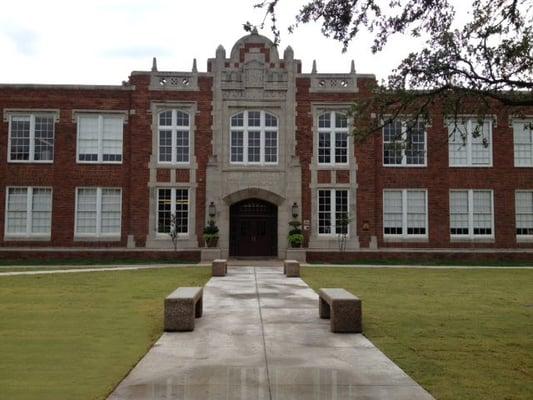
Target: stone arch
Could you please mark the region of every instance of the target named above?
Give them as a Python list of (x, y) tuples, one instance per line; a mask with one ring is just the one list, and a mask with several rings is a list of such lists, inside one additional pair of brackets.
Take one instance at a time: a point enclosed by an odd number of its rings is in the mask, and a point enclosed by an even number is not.
[(234, 45), (231, 50), (230, 57), (233, 62), (238, 62), (240, 58), (240, 53), (241, 49), (247, 50), (247, 46), (261, 46), (269, 51), (270, 62), (276, 63), (279, 62), (279, 54), (276, 46), (271, 40), (264, 36), (256, 33), (251, 33), (240, 38)]
[(248, 188), (230, 194), (222, 198), (227, 205), (231, 205), (235, 203), (246, 199), (253, 198), (257, 198), (274, 204), (279, 207), (281, 205), (285, 202), (285, 199), (277, 194), (267, 190), (259, 188)]

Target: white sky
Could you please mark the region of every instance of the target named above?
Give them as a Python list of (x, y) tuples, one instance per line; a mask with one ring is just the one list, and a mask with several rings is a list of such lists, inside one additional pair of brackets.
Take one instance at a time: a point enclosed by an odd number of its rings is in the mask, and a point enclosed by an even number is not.
[[(246, 21), (261, 22), (264, 11), (253, 10), (253, 6), (258, 0), (50, 0), (0, 0), (0, 83), (120, 84), (134, 70), (150, 70), (153, 55), (157, 57), (159, 70), (185, 71), (191, 69), (193, 58), (197, 58), (199, 71), (206, 71), (206, 60), (215, 56), (216, 47), (221, 44), (225, 47), (228, 57), (232, 46), (245, 33), (241, 25)], [(282, 39), (279, 50), (281, 56), (286, 45), (291, 45), (297, 58), (303, 61), (303, 72), (310, 72), (312, 60), (317, 59), (318, 72), (349, 72), (350, 60), (354, 58), (357, 73), (375, 73), (379, 79), (384, 78), (409, 50), (416, 47), (416, 42), (408, 38), (394, 38), (383, 52), (373, 56), (369, 50), (370, 40), (360, 39), (343, 54), (341, 44), (322, 35), (319, 24), (310, 24), (300, 27), (293, 35), (286, 32), (303, 0), (281, 0), (278, 12), (279, 25), (282, 29)], [(272, 34), (267, 26), (261, 33), (272, 38)]]

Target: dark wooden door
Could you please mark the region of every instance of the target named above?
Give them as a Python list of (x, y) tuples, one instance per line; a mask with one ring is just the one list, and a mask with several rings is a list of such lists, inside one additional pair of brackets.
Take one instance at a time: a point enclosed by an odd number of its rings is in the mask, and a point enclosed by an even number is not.
[(237, 257), (260, 257), (277, 256), (277, 206), (265, 201), (257, 199), (249, 199), (233, 204), (230, 208), (230, 255)]

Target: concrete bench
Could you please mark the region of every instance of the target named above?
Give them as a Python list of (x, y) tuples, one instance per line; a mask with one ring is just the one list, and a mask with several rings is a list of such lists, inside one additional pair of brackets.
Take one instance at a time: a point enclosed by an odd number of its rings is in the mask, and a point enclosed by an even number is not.
[(300, 277), (300, 265), (298, 261), (294, 260), (285, 260), (284, 263), (284, 274), (286, 274), (288, 278), (289, 277)]
[(172, 332), (175, 331), (190, 331), (194, 330), (195, 318), (202, 317), (203, 305), (203, 287), (180, 287), (165, 298), (164, 305), (164, 330)]
[(212, 261), (212, 276), (225, 276), (227, 273), (227, 260), (223, 259), (216, 259)]
[(325, 319), (330, 318), (330, 331), (340, 333), (362, 333), (362, 304), (360, 299), (349, 292), (341, 288), (321, 288), (318, 293), (319, 295), (319, 312), (320, 318)]

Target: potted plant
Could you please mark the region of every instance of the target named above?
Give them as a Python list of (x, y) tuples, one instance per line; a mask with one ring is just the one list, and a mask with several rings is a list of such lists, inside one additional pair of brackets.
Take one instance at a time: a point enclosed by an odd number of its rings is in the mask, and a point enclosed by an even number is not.
[(289, 232), (288, 239), (291, 248), (299, 248), (303, 245), (304, 237), (300, 228), (301, 224), (299, 221), (295, 220), (292, 221), (288, 223), (291, 227), (291, 228)]
[(218, 236), (219, 229), (216, 225), (214, 221), (215, 220), (210, 220), (207, 225), (204, 229), (203, 234), (203, 238), (208, 248), (213, 248), (217, 246), (218, 242), (219, 234)]

